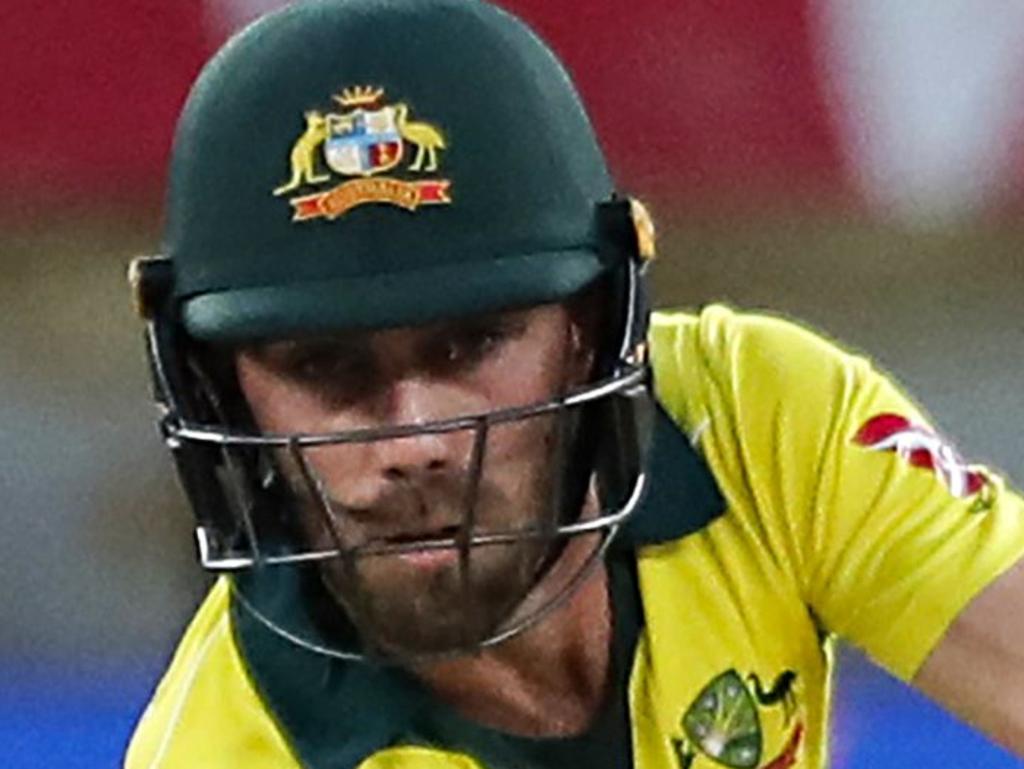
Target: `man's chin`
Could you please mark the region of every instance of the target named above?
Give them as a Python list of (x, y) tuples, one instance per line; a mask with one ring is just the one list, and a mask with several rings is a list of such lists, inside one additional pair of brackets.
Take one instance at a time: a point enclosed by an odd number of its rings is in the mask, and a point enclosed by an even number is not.
[(456, 551), (437, 550), (418, 553), (413, 557), (395, 556), (395, 563), (379, 570), (372, 567), (362, 574), (357, 592), (349, 583), (337, 584), (327, 578), (328, 588), (355, 623), (364, 641), (384, 656), (406, 658), (475, 650), (484, 642), (497, 634), (503, 624), (530, 591), (532, 583), (520, 569), (508, 569), (482, 577), (463, 586)]
[(400, 628), (377, 626), (368, 631), (368, 641), (379, 655), (389, 659), (413, 662), (433, 657), (473, 653), (496, 634), (499, 623), (483, 623), (478, 618), (464, 617), (450, 622), (421, 625), (412, 633), (401, 632)]
[(501, 606), (457, 595), (442, 604), (423, 600), (414, 605), (402, 600), (376, 600), (367, 607), (359, 623), (364, 640), (385, 656), (400, 658), (412, 658), (475, 650), (484, 642), (495, 635), (505, 618), (518, 602), (507, 601), (512, 605)]

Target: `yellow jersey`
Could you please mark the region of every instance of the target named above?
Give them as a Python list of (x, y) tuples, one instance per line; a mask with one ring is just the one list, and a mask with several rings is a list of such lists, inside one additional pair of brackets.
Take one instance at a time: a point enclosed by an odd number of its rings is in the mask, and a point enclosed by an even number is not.
[(219, 580), (195, 616), (133, 737), (125, 762), (127, 769), (529, 769), (570, 765), (634, 766), (638, 769), (783, 769), (826, 765), (832, 638), (844, 637), (898, 677), (908, 681), (972, 597), (1024, 556), (1024, 501), (992, 471), (963, 461), (918, 408), (868, 362), (790, 322), (711, 306), (699, 314), (655, 312), (650, 331), (651, 358), (659, 412), (650, 459), (651, 490), (616, 546), (613, 599), (620, 684), (598, 728), (565, 741), (510, 738), (463, 721), (393, 671), (332, 659), (301, 649), (260, 626), (232, 601), (229, 581)]

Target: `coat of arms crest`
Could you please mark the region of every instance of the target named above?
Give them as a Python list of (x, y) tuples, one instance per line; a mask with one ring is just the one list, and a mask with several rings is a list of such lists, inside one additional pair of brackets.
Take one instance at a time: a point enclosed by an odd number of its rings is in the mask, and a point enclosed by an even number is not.
[(406, 170), (418, 173), (428, 173), (438, 170), (438, 152), (447, 148), (445, 138), (438, 128), (428, 123), (409, 120), (409, 106), (403, 103), (379, 104), (384, 92), (378, 88), (357, 87), (346, 89), (332, 98), (346, 111), (325, 113), (317, 110), (306, 111), (306, 128), (293, 145), (290, 158), (291, 178), (272, 192), (276, 196), (285, 195), (304, 186), (321, 184), (333, 178), (331, 174), (318, 171), (322, 163), (335, 174), (344, 177), (357, 177), (326, 191), (291, 198), (294, 222), (323, 217), (334, 220), (355, 206), (367, 203), (388, 203), (413, 211), (423, 204), (450, 204), (450, 180), (436, 179), (413, 181), (377, 176), (400, 166), (405, 156), (407, 143), (416, 147), (416, 154)]

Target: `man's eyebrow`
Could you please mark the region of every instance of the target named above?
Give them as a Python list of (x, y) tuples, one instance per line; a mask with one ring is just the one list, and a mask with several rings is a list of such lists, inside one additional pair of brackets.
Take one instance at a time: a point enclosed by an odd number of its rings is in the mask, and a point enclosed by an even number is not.
[(437, 333), (450, 333), (468, 329), (493, 328), (505, 330), (512, 330), (523, 328), (527, 325), (527, 318), (523, 312), (503, 311), (469, 316), (439, 323), (436, 328)]
[(333, 335), (282, 340), (269, 340), (241, 346), (238, 351), (264, 360), (284, 360), (313, 352), (328, 352), (343, 354), (347, 353), (356, 354), (365, 350), (369, 346), (365, 335)]

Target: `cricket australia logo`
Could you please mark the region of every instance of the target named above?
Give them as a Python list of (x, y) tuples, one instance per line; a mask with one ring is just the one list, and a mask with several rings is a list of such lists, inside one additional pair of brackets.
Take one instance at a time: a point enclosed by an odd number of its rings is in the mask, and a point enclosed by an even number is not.
[[(766, 690), (757, 673), (751, 673), (744, 679), (736, 669), (729, 669), (716, 676), (702, 689), (680, 720), (681, 737), (672, 737), (671, 741), (680, 769), (718, 766), (733, 769), (788, 769), (796, 764), (801, 750), (805, 727), (801, 707), (794, 692), (798, 674), (791, 670), (783, 670)], [(776, 728), (766, 730), (766, 719), (772, 710), (771, 725)]]
[(980, 468), (967, 464), (945, 439), (926, 428), (912, 423), (904, 417), (896, 414), (887, 413), (873, 416), (859, 430), (854, 438), (854, 442), (871, 450), (880, 451), (891, 451), (912, 466), (932, 470), (952, 495), (958, 498), (967, 498), (978, 494), (978, 499), (972, 511), (986, 510), (991, 506), (990, 487), (986, 473)]
[(450, 179), (404, 179), (381, 175), (401, 167), (410, 145), (414, 150), (413, 158), (403, 170), (414, 175), (437, 172), (440, 152), (448, 147), (440, 128), (428, 123), (409, 119), (409, 107), (406, 103), (383, 104), (384, 89), (365, 87), (346, 88), (331, 98), (345, 110), (340, 112), (310, 110), (305, 113), (306, 128), (295, 141), (290, 154), (291, 177), (272, 192), (276, 196), (284, 196), (309, 186), (326, 184), (340, 177), (354, 177), (329, 189), (293, 196), (289, 201), (293, 208), (293, 222), (320, 218), (335, 219), (357, 206), (370, 203), (389, 204), (414, 212), (422, 205), (451, 204)]

